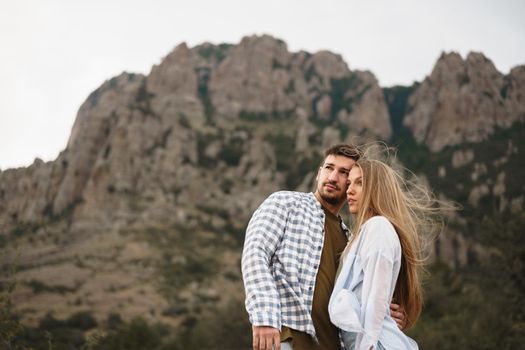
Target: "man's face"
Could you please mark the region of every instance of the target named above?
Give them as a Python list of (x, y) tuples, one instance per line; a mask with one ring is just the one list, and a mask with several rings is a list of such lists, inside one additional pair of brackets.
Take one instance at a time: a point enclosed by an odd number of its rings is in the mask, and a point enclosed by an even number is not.
[(334, 155), (330, 155), (325, 158), (323, 165), (320, 168), (316, 177), (317, 183), (317, 191), (321, 198), (328, 203), (335, 205), (341, 204), (345, 201), (348, 182), (348, 175), (355, 161), (352, 159), (344, 156)]

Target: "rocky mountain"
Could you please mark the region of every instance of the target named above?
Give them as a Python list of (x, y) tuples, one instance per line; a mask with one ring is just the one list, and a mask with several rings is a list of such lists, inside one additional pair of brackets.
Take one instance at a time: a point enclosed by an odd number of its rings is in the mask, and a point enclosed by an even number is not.
[(221, 310), (228, 315), (243, 315), (239, 262), (245, 227), (253, 211), (268, 194), (278, 189), (312, 190), (322, 150), (332, 144), (357, 140), (381, 140), (399, 147), (399, 158), (412, 170), (422, 176), (438, 194), (462, 204), (463, 210), (451, 216), (449, 225), (434, 247), (434, 257), (457, 269), (488, 260), (491, 251), (477, 235), (476, 223), (492, 215), (517, 214), (523, 211), (523, 169), (525, 101), (525, 66), (519, 66), (504, 76), (480, 53), (470, 53), (465, 60), (456, 53), (442, 54), (429, 77), (411, 87), (381, 88), (372, 73), (350, 69), (339, 55), (328, 52), (289, 52), (284, 42), (269, 36), (244, 37), (238, 45), (207, 43), (191, 48), (181, 43), (145, 76), (126, 72), (105, 82), (81, 105), (66, 148), (55, 161), (45, 163), (37, 159), (30, 167), (0, 171), (0, 245), (3, 251), (0, 261), (5, 270), (15, 264), (17, 287), (12, 296), (16, 312), (25, 324), (35, 326), (48, 317), (62, 320), (88, 310), (98, 324), (108, 326), (116, 315), (126, 321), (139, 317), (181, 329), (193, 329), (195, 322)]
[(409, 110), (404, 120), (404, 124), (411, 130), (414, 137), (418, 142), (424, 143), (433, 151), (439, 151), (448, 146), (456, 145), (467, 142), (480, 142), (485, 140), (494, 133), (497, 128), (508, 128), (515, 123), (525, 121), (525, 66), (516, 67), (506, 76), (498, 72), (494, 64), (481, 53), (471, 52), (464, 61), (458, 53), (442, 54), (431, 73), (411, 96), (409, 102)]

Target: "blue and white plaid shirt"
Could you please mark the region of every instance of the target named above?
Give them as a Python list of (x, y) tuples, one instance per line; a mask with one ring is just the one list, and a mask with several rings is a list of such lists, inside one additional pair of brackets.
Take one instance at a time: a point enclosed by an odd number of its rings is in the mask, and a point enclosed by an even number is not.
[[(324, 227), (325, 213), (315, 195), (311, 193), (280, 191), (269, 196), (254, 213), (248, 225), (242, 257), (242, 270), (246, 296), (246, 306), (252, 326), (269, 326), (279, 329), (284, 326), (316, 336), (311, 314), (314, 289), (324, 241)], [(348, 238), (349, 232), (343, 223), (342, 227)]]

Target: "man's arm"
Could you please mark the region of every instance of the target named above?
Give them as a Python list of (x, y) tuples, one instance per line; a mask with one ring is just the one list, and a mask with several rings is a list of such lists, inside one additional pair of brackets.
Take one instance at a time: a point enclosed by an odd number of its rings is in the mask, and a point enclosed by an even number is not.
[(287, 216), (286, 208), (279, 202), (279, 198), (274, 194), (264, 201), (254, 214), (248, 224), (242, 257), (242, 271), (246, 297), (246, 308), (253, 326), (254, 344), (254, 349), (261, 350), (271, 349), (273, 345), (280, 347), (280, 335), (279, 330), (281, 326), (281, 308), (279, 295), (276, 284), (271, 272), (271, 259), (277, 250), (285, 231)]
[(406, 326), (405, 312), (403, 307), (398, 304), (394, 303), (391, 303), (390, 306), (391, 315), (397, 324), (400, 330), (404, 330)]

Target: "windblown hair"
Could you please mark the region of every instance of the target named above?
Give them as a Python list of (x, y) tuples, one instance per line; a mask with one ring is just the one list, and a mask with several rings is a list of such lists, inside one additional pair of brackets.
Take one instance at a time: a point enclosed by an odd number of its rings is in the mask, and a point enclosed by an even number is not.
[(406, 181), (401, 174), (389, 165), (379, 160), (369, 159), (365, 156), (357, 161), (354, 166), (360, 168), (362, 172), (362, 189), (359, 207), (354, 222), (354, 230), (355, 234), (347, 249), (358, 236), (360, 228), (370, 216), (381, 215), (388, 219), (394, 227), (398, 235), (402, 251), (401, 266), (394, 293), (395, 302), (402, 305), (406, 313), (406, 326), (409, 327), (415, 324), (421, 313), (423, 301), (420, 277), (425, 260), (423, 256), (424, 247), (423, 239), (428, 231), (437, 228), (436, 215), (439, 211), (438, 202), (426, 188), (413, 182)]
[(361, 152), (357, 146), (349, 144), (338, 144), (332, 146), (326, 150), (324, 154), (325, 158), (329, 156), (329, 155), (344, 156), (352, 159), (356, 162), (361, 156)]

